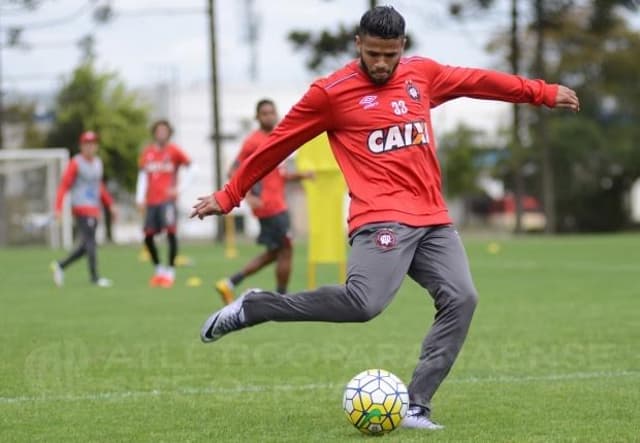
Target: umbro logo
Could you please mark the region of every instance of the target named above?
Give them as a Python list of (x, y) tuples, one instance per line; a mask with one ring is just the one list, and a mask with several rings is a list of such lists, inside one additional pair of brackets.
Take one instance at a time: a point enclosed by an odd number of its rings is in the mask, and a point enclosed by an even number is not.
[(379, 103), (377, 100), (377, 96), (375, 95), (369, 95), (362, 98), (359, 103), (363, 108), (364, 109), (369, 109), (375, 107), (379, 105)]

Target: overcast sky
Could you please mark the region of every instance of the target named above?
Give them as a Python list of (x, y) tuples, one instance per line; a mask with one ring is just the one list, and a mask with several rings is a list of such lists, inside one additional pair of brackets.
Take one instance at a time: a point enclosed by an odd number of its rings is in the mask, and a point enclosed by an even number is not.
[[(53, 92), (79, 62), (80, 54), (76, 41), (92, 32), (96, 40), (97, 64), (99, 68), (117, 72), (129, 87), (139, 87), (169, 80), (183, 89), (195, 84), (201, 85), (209, 79), (209, 39), (205, 0), (111, 0), (116, 16), (107, 24), (94, 24), (92, 12), (95, 5), (109, 0), (41, 0), (40, 9), (29, 13), (18, 13), (5, 6), (0, 17), (1, 36), (6, 40), (8, 28), (19, 26), (25, 27), (21, 40), (32, 49), (5, 48), (2, 52), (2, 70), (5, 91), (12, 93)], [(251, 91), (292, 90), (297, 97), (318, 74), (308, 72), (304, 66), (305, 55), (294, 51), (286, 36), (293, 29), (335, 29), (341, 22), (350, 25), (357, 22), (368, 4), (368, 0), (253, 0), (259, 23), (258, 80)], [(388, 0), (406, 18), (408, 31), (415, 37), (416, 43), (412, 53), (428, 56), (446, 64), (504, 69), (499, 56), (486, 54), (485, 48), (488, 41), (509, 26), (509, 0), (496, 0), (493, 9), (462, 21), (451, 18), (447, 9), (452, 0)], [(217, 0), (216, 19), (218, 30), (219, 75), (223, 92), (246, 90), (249, 80), (250, 52), (246, 43), (246, 4), (252, 0)], [(508, 117), (508, 107), (503, 104), (462, 99), (438, 109), (435, 115), (439, 127), (453, 128), (461, 120), (491, 131)], [(640, 28), (638, 14), (630, 15), (636, 27)], [(531, 11), (522, 10), (526, 21)]]
[[(8, 28), (23, 25), (25, 29), (20, 39), (32, 49), (4, 49), (2, 63), (5, 89), (24, 92), (50, 90), (59, 85), (61, 76), (68, 74), (79, 61), (80, 53), (75, 43), (90, 32), (95, 35), (98, 67), (117, 71), (128, 84), (137, 87), (173, 74), (181, 84), (208, 79), (209, 74), (208, 31), (205, 10), (206, 1), (134, 0), (112, 0), (116, 16), (108, 25), (98, 25), (93, 22), (91, 2), (83, 0), (43, 0), (39, 9), (30, 13), (16, 13), (5, 7), (0, 19), (5, 41)], [(259, 18), (259, 47), (258, 68), (261, 84), (306, 84), (316, 76), (304, 69), (304, 55), (295, 52), (285, 38), (290, 29), (318, 29), (357, 22), (368, 2), (364, 0), (255, 0), (255, 9)], [(498, 8), (478, 21), (458, 22), (449, 18), (447, 8), (448, 1), (389, 0), (406, 17), (408, 30), (417, 38), (415, 52), (451, 64), (483, 66), (495, 66), (496, 58), (485, 54), (484, 46), (494, 32), (506, 26), (508, 19), (506, 2), (498, 0)], [(237, 84), (249, 81), (249, 52), (246, 42), (246, 9), (244, 0), (217, 0), (218, 47), (220, 58), (220, 76), (222, 84)]]

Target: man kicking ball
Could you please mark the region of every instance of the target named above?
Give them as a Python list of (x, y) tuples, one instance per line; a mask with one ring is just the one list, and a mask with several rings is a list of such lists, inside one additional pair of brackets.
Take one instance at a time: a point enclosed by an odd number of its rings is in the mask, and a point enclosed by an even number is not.
[(432, 397), (449, 372), (464, 342), (477, 302), (477, 296), (461, 239), (453, 226), (442, 194), (441, 177), (429, 110), (452, 99), (467, 97), (579, 110), (579, 101), (574, 91), (566, 87), (499, 72), (442, 65), (428, 58), (402, 56), (406, 40), (404, 18), (393, 7), (377, 7), (363, 14), (355, 40), (359, 58), (325, 78), (315, 82), (256, 152), (241, 165), (225, 187), (212, 195), (199, 198), (191, 215), (202, 218), (209, 215), (227, 213), (240, 202), (253, 185), (301, 145), (322, 132), (327, 131), (333, 152), (345, 177), (351, 197), (349, 227), (351, 248), (346, 283), (284, 296), (261, 290), (251, 290), (207, 319), (201, 331), (202, 341), (213, 342), (230, 332), (269, 321), (365, 322), (378, 315), (391, 301), (407, 274), (427, 291), (434, 300), (436, 311), (435, 320), (423, 343), (417, 366), (408, 389), (411, 405), (402, 426), (423, 429), (443, 428), (430, 419)]

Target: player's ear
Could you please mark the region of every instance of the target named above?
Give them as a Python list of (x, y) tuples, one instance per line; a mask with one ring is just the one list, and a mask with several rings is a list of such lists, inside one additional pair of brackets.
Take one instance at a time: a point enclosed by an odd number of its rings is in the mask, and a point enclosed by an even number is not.
[(407, 40), (407, 38), (405, 37), (403, 37), (402, 44), (402, 50), (404, 51), (406, 46)]
[(355, 40), (356, 50), (358, 55), (361, 55), (361, 48), (362, 42), (360, 37), (357, 33), (355, 36)]

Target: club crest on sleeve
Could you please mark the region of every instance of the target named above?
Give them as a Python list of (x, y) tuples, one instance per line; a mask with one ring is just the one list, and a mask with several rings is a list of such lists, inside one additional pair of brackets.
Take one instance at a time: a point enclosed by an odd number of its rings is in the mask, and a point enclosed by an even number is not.
[(420, 100), (420, 92), (418, 88), (410, 81), (412, 80), (408, 80), (406, 83), (406, 91), (409, 96), (411, 99), (416, 101)]
[(391, 249), (395, 247), (397, 243), (397, 237), (395, 233), (390, 229), (381, 229), (376, 232), (375, 240), (376, 244), (380, 249), (387, 250)]

